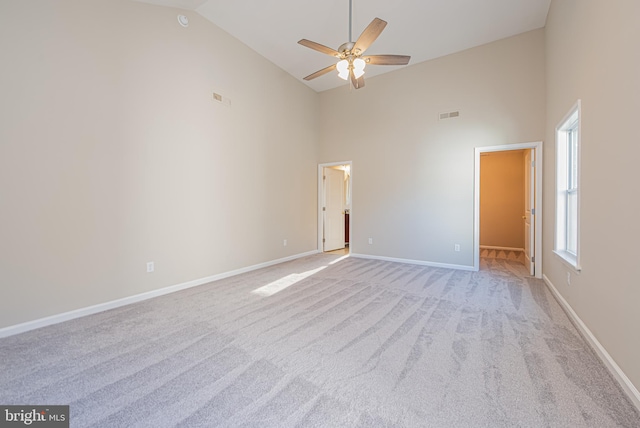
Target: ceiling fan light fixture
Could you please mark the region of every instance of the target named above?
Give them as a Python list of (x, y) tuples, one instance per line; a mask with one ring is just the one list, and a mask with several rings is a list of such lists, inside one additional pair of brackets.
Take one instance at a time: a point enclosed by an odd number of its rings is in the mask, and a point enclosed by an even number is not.
[(374, 55), (360, 58), (368, 48), (379, 36), (388, 23), (380, 18), (374, 18), (354, 43), (352, 36), (352, 0), (349, 0), (349, 42), (344, 43), (336, 50), (306, 39), (299, 40), (298, 44), (338, 59), (338, 63), (324, 68), (303, 78), (306, 82), (336, 70), (340, 78), (346, 81), (350, 80), (356, 90), (364, 87), (365, 66), (369, 64), (376, 65), (408, 65), (411, 56), (401, 55)]
[(357, 58), (353, 61), (354, 73), (354, 74), (357, 80), (359, 78), (364, 74), (364, 70), (366, 63), (363, 59), (359, 58)]
[(348, 80), (349, 74), (349, 62), (345, 59), (343, 59), (336, 64), (336, 68), (338, 71), (338, 76), (344, 80)]

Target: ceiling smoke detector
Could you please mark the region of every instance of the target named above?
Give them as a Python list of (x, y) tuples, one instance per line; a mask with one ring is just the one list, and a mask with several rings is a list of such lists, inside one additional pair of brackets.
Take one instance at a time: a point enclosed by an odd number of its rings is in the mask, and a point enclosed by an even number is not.
[(189, 23), (187, 16), (183, 15), (178, 15), (177, 18), (180, 25), (184, 27), (188, 27)]

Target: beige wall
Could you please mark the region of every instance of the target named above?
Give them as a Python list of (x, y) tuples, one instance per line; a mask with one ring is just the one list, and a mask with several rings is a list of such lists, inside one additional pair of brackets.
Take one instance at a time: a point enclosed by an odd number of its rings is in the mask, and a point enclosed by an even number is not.
[[(345, 86), (321, 93), (321, 162), (353, 160), (353, 189), (351, 250), (355, 253), (457, 265), (473, 266), (474, 147), (541, 141), (544, 135), (545, 84), (544, 79), (544, 31), (537, 30), (438, 59), (413, 65), (391, 73), (367, 79), (365, 89), (351, 91)], [(460, 110), (460, 117), (439, 122), (437, 113)], [(461, 252), (454, 252), (454, 244), (460, 244)], [(367, 243), (369, 237), (373, 237), (373, 246)]]
[(493, 152), (483, 153), (480, 158), (480, 245), (524, 249), (524, 222), (522, 218), (525, 208), (525, 199), (524, 151), (520, 150), (513, 151)]
[[(640, 324), (640, 288), (638, 279), (640, 224), (637, 219), (639, 206), (637, 195), (638, 170), (637, 165), (640, 155), (640, 135), (637, 116), (640, 111), (640, 58), (638, 54), (640, 3), (636, 0), (620, 0), (609, 2), (597, 0), (553, 0), (546, 27), (547, 77), (547, 125), (546, 138), (550, 143), (545, 146), (544, 208), (544, 272), (634, 384), (640, 389), (640, 343), (638, 331)], [(578, 275), (553, 253), (555, 136), (554, 128), (577, 100), (582, 99), (581, 139), (580, 247), (582, 270)], [(571, 285), (567, 285), (567, 272), (571, 273)]]
[[(128, 1), (43, 0), (39, 1), (3, 0), (0, 4), (0, 94), (0, 328), (316, 249), (316, 186), (319, 95), (195, 13), (186, 12), (192, 25), (185, 29), (177, 23), (178, 10)], [(211, 101), (213, 90), (231, 98), (231, 109)], [(146, 274), (146, 261), (155, 261), (155, 273)]]

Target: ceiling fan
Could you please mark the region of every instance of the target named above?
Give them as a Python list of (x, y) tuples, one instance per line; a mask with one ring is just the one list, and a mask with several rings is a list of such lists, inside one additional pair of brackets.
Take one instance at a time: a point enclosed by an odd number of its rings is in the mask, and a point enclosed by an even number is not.
[(375, 17), (355, 42), (352, 41), (352, 0), (349, 0), (349, 42), (343, 44), (336, 50), (315, 42), (305, 39), (300, 40), (298, 43), (304, 46), (339, 59), (337, 63), (322, 69), (305, 77), (304, 80), (311, 80), (326, 74), (337, 69), (339, 77), (345, 80), (350, 79), (353, 86), (357, 89), (364, 87), (364, 69), (367, 64), (376, 65), (405, 65), (409, 63), (411, 57), (404, 55), (377, 55), (363, 56), (365, 51), (378, 37), (384, 29), (388, 22)]

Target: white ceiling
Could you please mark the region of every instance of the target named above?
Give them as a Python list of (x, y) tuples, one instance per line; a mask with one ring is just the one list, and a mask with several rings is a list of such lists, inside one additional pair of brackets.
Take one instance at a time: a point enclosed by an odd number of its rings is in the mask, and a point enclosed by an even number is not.
[[(546, 26), (546, 18), (551, 0), (353, 0), (353, 38), (356, 39), (373, 18), (377, 17), (389, 22), (384, 31), (368, 50), (367, 54), (399, 54), (412, 56), (410, 65)], [(349, 0), (135, 0), (142, 2), (191, 10), (201, 15), (318, 92), (348, 84), (332, 72), (307, 83), (302, 78), (333, 63), (333, 58), (297, 44), (298, 40), (305, 38), (336, 49), (348, 40), (349, 16)], [(397, 66), (370, 66), (366, 68), (365, 78), (401, 68)]]

